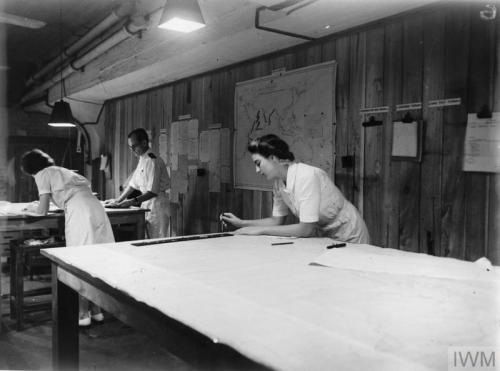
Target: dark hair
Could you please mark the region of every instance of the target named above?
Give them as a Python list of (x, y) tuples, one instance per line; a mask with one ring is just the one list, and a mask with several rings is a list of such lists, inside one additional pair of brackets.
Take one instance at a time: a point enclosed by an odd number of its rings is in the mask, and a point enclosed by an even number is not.
[(54, 161), (49, 155), (42, 151), (38, 149), (34, 149), (23, 154), (21, 160), (21, 167), (24, 172), (28, 174), (33, 175), (37, 173), (41, 170), (50, 166), (54, 166)]
[(280, 159), (294, 161), (295, 158), (292, 152), (290, 152), (288, 144), (283, 140), (277, 136), (273, 134), (269, 134), (260, 137), (250, 142), (247, 148), (250, 153), (255, 154), (259, 154), (266, 158), (273, 155)]
[(148, 135), (145, 129), (141, 128), (137, 128), (139, 129), (132, 130), (128, 135), (128, 138), (131, 138), (133, 135), (137, 141), (140, 142), (144, 141), (144, 139), (147, 143), (149, 140)]

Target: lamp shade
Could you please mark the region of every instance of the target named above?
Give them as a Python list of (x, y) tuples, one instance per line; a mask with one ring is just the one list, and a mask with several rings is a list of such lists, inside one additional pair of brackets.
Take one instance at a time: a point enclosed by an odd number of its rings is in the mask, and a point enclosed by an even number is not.
[(197, 0), (167, 0), (158, 27), (183, 32), (191, 32), (206, 26)]
[(69, 103), (66, 102), (61, 99), (60, 101), (56, 102), (54, 106), (51, 114), (49, 120), (48, 125), (56, 127), (75, 127), (74, 120)]

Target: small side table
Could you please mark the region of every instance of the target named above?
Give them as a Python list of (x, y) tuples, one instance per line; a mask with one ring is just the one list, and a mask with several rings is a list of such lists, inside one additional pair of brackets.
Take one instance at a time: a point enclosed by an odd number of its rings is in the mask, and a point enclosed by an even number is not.
[[(22, 240), (11, 240), (10, 245), (10, 318), (16, 321), (16, 327), (17, 331), (23, 330), (24, 314), (28, 312), (33, 312), (50, 309), (51, 307), (51, 300), (36, 300), (36, 297), (51, 294), (51, 286), (25, 291), (24, 288), (24, 278), (26, 257), (30, 255), (40, 255), (40, 249), (55, 247), (65, 247), (60, 243), (33, 245), (25, 245)], [(30, 302), (24, 302), (27, 297), (34, 299)], [(47, 258), (47, 266), (51, 265)], [(41, 258), (37, 257), (37, 260)]]

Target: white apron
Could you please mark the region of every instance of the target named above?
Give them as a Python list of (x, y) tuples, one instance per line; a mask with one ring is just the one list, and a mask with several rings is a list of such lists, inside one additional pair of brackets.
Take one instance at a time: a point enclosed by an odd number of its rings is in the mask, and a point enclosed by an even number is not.
[(150, 209), (150, 212), (145, 213), (147, 238), (161, 238), (169, 236), (170, 207), (169, 200), (164, 192), (160, 192), (157, 196), (142, 203), (140, 207)]
[(65, 214), (65, 228), (66, 246), (76, 246), (114, 242), (114, 237), (111, 225), (103, 207), (95, 196), (88, 189), (75, 190), (72, 196), (66, 202), (64, 206)]

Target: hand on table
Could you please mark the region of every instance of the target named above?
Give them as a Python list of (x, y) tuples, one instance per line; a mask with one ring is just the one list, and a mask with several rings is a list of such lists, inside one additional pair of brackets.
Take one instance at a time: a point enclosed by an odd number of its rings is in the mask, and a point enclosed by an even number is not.
[(127, 200), (120, 201), (122, 202), (115, 204), (119, 207), (127, 208), (134, 205), (134, 200), (130, 199), (125, 199)]
[(106, 200), (104, 203), (104, 207), (115, 208), (127, 208), (134, 205), (134, 201), (130, 199), (127, 199), (120, 202), (117, 202), (117, 200), (113, 199), (109, 200)]
[(30, 203), (21, 211), (31, 214), (38, 214), (38, 207), (39, 203), (38, 201), (35, 201)]
[(262, 234), (262, 228), (257, 226), (248, 226), (250, 227), (246, 227), (240, 228), (232, 232), (232, 233), (236, 234), (247, 235), (258, 235)]
[(226, 227), (228, 223), (237, 228), (243, 227), (242, 226), (243, 224), (241, 219), (235, 216), (234, 214), (230, 213), (223, 213), (220, 215), (220, 219), (224, 224)]

